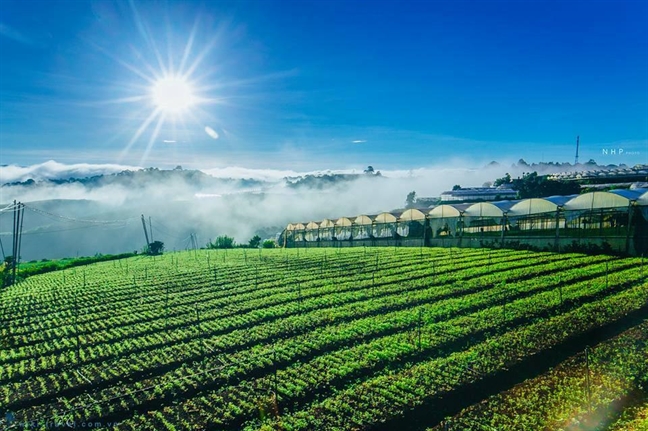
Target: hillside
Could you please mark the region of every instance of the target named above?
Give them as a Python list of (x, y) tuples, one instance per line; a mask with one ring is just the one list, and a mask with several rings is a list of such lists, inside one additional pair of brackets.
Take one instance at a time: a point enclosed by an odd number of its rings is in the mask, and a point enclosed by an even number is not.
[[(224, 429), (420, 429), (440, 425), (443, 420), (481, 401), (549, 372), (551, 367), (632, 329), (648, 316), (648, 284), (642, 259), (478, 249), (355, 248), (351, 249), (294, 249), (182, 252), (156, 257), (141, 256), (35, 276), (1, 292), (2, 316), (0, 367), (0, 409), (9, 413), (8, 429), (21, 429), (26, 421), (91, 423), (123, 430)], [(631, 392), (639, 401), (646, 398), (646, 364), (635, 360), (637, 349), (645, 349), (647, 333), (639, 329), (627, 338), (614, 377), (623, 384), (615, 395), (619, 400)], [(588, 403), (580, 394), (570, 399), (569, 419), (587, 422)], [(541, 425), (560, 419), (552, 409), (529, 411)], [(604, 407), (614, 399), (592, 396), (593, 409)], [(605, 369), (592, 362), (593, 373)], [(635, 409), (625, 412), (634, 421)]]

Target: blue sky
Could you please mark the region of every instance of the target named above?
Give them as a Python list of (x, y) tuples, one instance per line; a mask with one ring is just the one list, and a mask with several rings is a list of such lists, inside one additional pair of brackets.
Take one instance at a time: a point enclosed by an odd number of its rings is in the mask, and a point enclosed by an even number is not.
[[(600, 163), (648, 163), (648, 3), (644, 1), (268, 1), (141, 2), (1, 0), (0, 15), (0, 164), (33, 164), (52, 159), (62, 162), (120, 163), (144, 166), (193, 166), (203, 168), (231, 166), (284, 169), (338, 169), (371, 164), (379, 168), (408, 168), (466, 162), (476, 164), (492, 160), (573, 161), (575, 135), (581, 135), (581, 160), (593, 158)], [(184, 64), (183, 72), (196, 64), (188, 78), (200, 103), (180, 115), (169, 115), (159, 124), (159, 115), (147, 123), (156, 107), (150, 98), (154, 80)]]

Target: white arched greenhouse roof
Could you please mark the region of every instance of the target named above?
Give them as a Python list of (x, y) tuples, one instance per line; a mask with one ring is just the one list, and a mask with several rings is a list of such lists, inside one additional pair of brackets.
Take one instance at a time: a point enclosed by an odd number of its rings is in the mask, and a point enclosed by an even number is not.
[(372, 224), (372, 220), (369, 216), (365, 215), (360, 215), (354, 219), (354, 224), (359, 225), (370, 225)]
[(384, 212), (379, 214), (375, 217), (375, 222), (378, 223), (393, 223), (397, 221), (397, 217), (393, 214), (388, 212)]
[(501, 217), (514, 205), (515, 201), (500, 201), (496, 202), (482, 202), (473, 204), (468, 207), (464, 212), (464, 216), (475, 217)]
[(320, 222), (320, 228), (331, 228), (335, 226), (334, 222), (328, 219), (324, 219), (324, 220)]
[(648, 206), (648, 189), (639, 189), (643, 191), (643, 193), (637, 200), (637, 205)]
[(351, 220), (349, 218), (345, 217), (342, 217), (338, 219), (337, 220), (335, 223), (336, 226), (351, 226), (352, 224)]
[(597, 191), (595, 192), (591, 192), (580, 195), (568, 201), (564, 206), (564, 210), (590, 210), (608, 208), (613, 208), (628, 207), (632, 201), (626, 197), (614, 193)]
[(293, 224), (289, 224), (287, 230), (304, 230), (305, 228), (303, 224), (301, 223), (295, 223)]
[(508, 215), (513, 217), (518, 216), (525, 216), (544, 213), (555, 212), (559, 206), (555, 203), (547, 199), (539, 198), (531, 198), (527, 199), (524, 199), (515, 203), (509, 210)]
[(408, 209), (401, 214), (399, 218), (399, 221), (421, 221), (425, 220), (425, 214), (419, 210), (415, 209)]
[(319, 229), (319, 225), (317, 222), (311, 221), (306, 225), (306, 229), (311, 230), (315, 230)]
[(444, 218), (461, 217), (461, 210), (455, 205), (447, 204), (443, 204), (437, 206), (430, 210), (428, 214), (429, 214), (430, 218)]

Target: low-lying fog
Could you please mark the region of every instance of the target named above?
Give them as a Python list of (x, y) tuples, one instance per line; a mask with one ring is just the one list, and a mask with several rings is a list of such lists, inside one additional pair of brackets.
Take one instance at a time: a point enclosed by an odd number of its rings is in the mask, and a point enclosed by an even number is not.
[[(145, 241), (140, 215), (151, 218), (154, 239), (163, 241), (167, 250), (180, 250), (190, 246), (190, 234), (196, 233), (200, 247), (219, 235), (231, 235), (240, 243), (246, 243), (256, 233), (264, 239), (274, 237), (289, 223), (374, 213), (402, 208), (408, 193), (415, 190), (418, 197), (437, 196), (457, 183), (463, 186), (480, 186), (509, 172), (515, 177), (524, 169), (506, 165), (466, 168), (460, 162), (405, 171), (383, 170), (379, 176), (362, 173), (364, 168), (314, 173), (234, 168), (204, 169), (196, 175), (190, 175), (190, 171), (156, 173), (125, 178), (113, 174), (135, 167), (112, 165), (65, 165), (53, 162), (28, 167), (4, 166), (0, 169), (1, 192), (0, 203), (4, 207), (15, 199), (27, 204), (23, 230), (22, 260), (127, 252), (142, 249)], [(286, 178), (293, 182), (302, 175), (357, 173), (358, 178), (332, 181), (303, 181), (300, 186), (288, 186)], [(11, 253), (12, 212), (0, 213), (0, 236), (6, 256)], [(46, 180), (90, 177), (105, 174), (90, 181), (51, 182)], [(33, 179), (35, 184), (6, 185)]]

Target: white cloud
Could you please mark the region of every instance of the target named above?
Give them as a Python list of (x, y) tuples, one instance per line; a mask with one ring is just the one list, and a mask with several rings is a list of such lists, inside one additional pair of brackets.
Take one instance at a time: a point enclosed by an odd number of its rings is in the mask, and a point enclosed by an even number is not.
[(361, 143), (365, 143), (368, 141), (366, 140), (353, 140), (352, 143), (357, 144)]
[(90, 164), (86, 163), (72, 164), (64, 164), (51, 160), (43, 163), (24, 167), (23, 166), (11, 165), (0, 167), (0, 183), (5, 183), (23, 181), (30, 179), (37, 181), (52, 179), (80, 178), (104, 174), (117, 173), (126, 170), (136, 170), (141, 168), (127, 165), (109, 164)]

